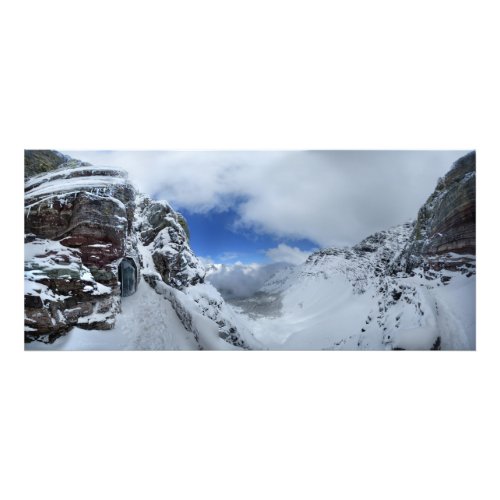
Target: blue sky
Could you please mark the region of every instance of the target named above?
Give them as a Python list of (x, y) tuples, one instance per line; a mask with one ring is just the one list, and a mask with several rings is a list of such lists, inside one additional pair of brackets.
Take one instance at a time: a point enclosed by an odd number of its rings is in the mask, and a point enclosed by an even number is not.
[(185, 209), (182, 212), (188, 223), (191, 235), (190, 244), (197, 255), (207, 258), (216, 262), (231, 264), (238, 262), (245, 264), (258, 263), (268, 263), (273, 260), (270, 256), (266, 255), (266, 251), (272, 248), (276, 248), (279, 244), (298, 249), (307, 253), (312, 253), (317, 246), (308, 239), (277, 238), (269, 234), (260, 233), (247, 229), (235, 227), (239, 217), (237, 211), (233, 209), (229, 209), (222, 212), (212, 211), (201, 214), (193, 213)]

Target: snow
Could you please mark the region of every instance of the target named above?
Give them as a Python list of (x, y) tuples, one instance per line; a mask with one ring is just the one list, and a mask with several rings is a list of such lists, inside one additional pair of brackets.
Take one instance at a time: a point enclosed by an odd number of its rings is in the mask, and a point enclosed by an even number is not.
[(399, 332), (393, 342), (395, 347), (406, 350), (430, 350), (434, 344), (438, 336), (438, 332), (435, 327), (429, 326), (425, 327), (419, 327), (403, 330)]
[(73, 256), (76, 251), (64, 246), (58, 241), (43, 239), (39, 239), (32, 242), (26, 243), (24, 246), (24, 261), (28, 264), (32, 262), (35, 257), (44, 258), (47, 254), (52, 253), (61, 255), (66, 255), (70, 263), (71, 262), (77, 262), (77, 259)]
[[(357, 252), (347, 249), (327, 249), (312, 255), (304, 265), (280, 271), (269, 280), (253, 298), (233, 302), (232, 309), (236, 317), (235, 322), (242, 331), (250, 331), (261, 344), (272, 350), (343, 349), (357, 349), (372, 350), (399, 349), (426, 350), (438, 347), (443, 350), (475, 350), (475, 274), (444, 270), (436, 272), (416, 269), (414, 276), (404, 273), (376, 272), (381, 265), (382, 257), (389, 267), (404, 246), (410, 227), (396, 228), (383, 233), (387, 236), (362, 243), (371, 249), (366, 252)], [(475, 256), (467, 256), (474, 264)]]
[(249, 314), (241, 307), (232, 307), (238, 322), (243, 323), (262, 345), (274, 350), (343, 349), (359, 349), (374, 350), (393, 349), (430, 350), (439, 338), (441, 350), (475, 350), (475, 277), (467, 278), (463, 275), (457, 275), (445, 286), (429, 285), (424, 278), (409, 279), (417, 290), (414, 301), (410, 304), (403, 300), (388, 306), (387, 311), (380, 316), (378, 302), (380, 298), (375, 287), (369, 286), (363, 294), (356, 293), (348, 279), (337, 276), (333, 279), (312, 279), (299, 281), (277, 296), (281, 299), (273, 301), (279, 306), (274, 314), (269, 312), (265, 315)]
[[(80, 274), (87, 270), (81, 264), (77, 251), (65, 247), (56, 241), (46, 240), (37, 240), (25, 244), (25, 252), (24, 259), (25, 263), (24, 282), (25, 295), (39, 296), (43, 302), (64, 300), (69, 297), (60, 294), (56, 294), (47, 286), (38, 282), (42, 279), (48, 279), (46, 272), (50, 270), (60, 270), (67, 271), (67, 279), (71, 278), (70, 272), (75, 272)], [(95, 283), (91, 276), (90, 283)], [(64, 275), (59, 276), (64, 279)]]
[(142, 279), (136, 293), (130, 297), (122, 298), (122, 313), (117, 315), (114, 329), (102, 331), (74, 328), (65, 336), (59, 338), (52, 344), (44, 344), (40, 342), (33, 342), (25, 345), (25, 350), (197, 350), (199, 347), (192, 333), (186, 330), (178, 318), (169, 301), (157, 293)]
[[(111, 330), (85, 330), (75, 327), (66, 335), (49, 344), (34, 342), (25, 345), (26, 350), (200, 350), (231, 350), (236, 348), (219, 337), (219, 325), (212, 319), (202, 314), (197, 300), (204, 298), (211, 301), (223, 301), (217, 291), (210, 284), (187, 288), (189, 294), (175, 289), (159, 281), (156, 292), (143, 278), (139, 283), (136, 293), (128, 297), (122, 297), (122, 312), (116, 316), (115, 327)], [(160, 277), (155, 270), (149, 248), (139, 245), (139, 250), (143, 258), (144, 267), (143, 274)], [(78, 325), (86, 324), (96, 321), (110, 321), (105, 313), (94, 313), (90, 316), (80, 317)], [(97, 291), (103, 291), (98, 287), (108, 288), (97, 283)]]
[[(303, 265), (281, 270), (268, 281), (258, 294), (251, 298), (239, 301), (237, 306), (224, 302), (219, 292), (208, 282), (178, 290), (164, 284), (155, 268), (151, 253), (153, 246), (138, 245), (143, 263), (143, 275), (155, 280), (154, 290), (143, 278), (135, 295), (122, 299), (122, 313), (117, 315), (115, 329), (107, 331), (92, 331), (75, 328), (66, 336), (49, 345), (37, 342), (25, 345), (27, 350), (93, 350), (184, 349), (232, 350), (237, 348), (219, 336), (220, 324), (234, 325), (245, 345), (252, 349), (292, 350), (345, 349), (382, 350), (386, 349), (427, 350), (437, 346), (444, 350), (475, 350), (475, 276), (445, 270), (432, 274), (417, 268), (412, 276), (401, 272), (394, 275), (374, 275), (380, 255), (397, 254), (386, 241), (374, 251), (356, 253), (351, 250), (332, 250), (315, 254)], [(69, 251), (56, 242), (39, 242), (27, 245), (27, 259), (47, 259), (45, 252)], [(43, 284), (27, 281), (27, 293), (37, 293), (50, 301), (50, 292)], [(107, 320), (106, 314), (81, 318), (79, 324)], [(108, 288), (93, 282), (94, 293), (110, 293)]]
[(28, 189), (34, 186), (37, 186), (48, 181), (59, 179), (63, 179), (72, 176), (76, 173), (87, 173), (87, 175), (82, 177), (94, 176), (100, 172), (108, 171), (109, 172), (124, 178), (128, 176), (126, 170), (109, 166), (85, 166), (69, 168), (65, 168), (64, 164), (55, 170), (44, 174), (35, 176), (25, 182), (25, 189)]
[[(78, 320), (79, 327), (99, 321), (115, 325), (112, 330), (88, 330), (76, 327), (52, 344), (37, 342), (26, 344), (26, 350), (232, 350), (241, 348), (283, 350), (333, 350), (342, 349), (387, 350), (394, 349), (427, 350), (438, 347), (444, 350), (475, 350), (475, 276), (473, 272), (416, 270), (412, 275), (391, 272), (414, 227), (410, 223), (372, 235), (351, 249), (325, 249), (314, 253), (301, 265), (278, 270), (253, 296), (239, 300), (232, 305), (224, 301), (217, 289), (210, 283), (185, 286), (204, 273), (203, 267), (183, 237), (184, 232), (173, 213), (168, 215), (169, 227), (162, 229), (148, 247), (138, 244), (143, 266), (140, 273), (149, 280), (140, 280), (136, 293), (121, 300), (121, 311), (113, 321), (113, 312), (95, 312)], [(68, 280), (75, 272), (85, 283), (83, 291), (95, 296), (112, 294), (111, 288), (98, 283), (81, 261), (79, 251), (67, 248), (57, 241), (37, 240), (25, 245), (25, 294), (39, 296), (44, 303), (66, 299), (39, 282), (49, 271), (66, 270)], [(35, 202), (25, 207), (29, 210), (38, 203), (64, 199), (70, 194), (83, 190), (97, 197), (101, 196), (124, 207), (121, 201), (112, 197), (113, 187), (127, 182), (124, 176), (100, 175), (107, 167), (79, 167), (56, 171), (36, 177), (27, 183), (26, 200)], [(152, 258), (153, 252), (175, 257), (180, 253), (183, 279), (173, 288), (162, 281)], [(150, 223), (136, 211), (135, 229), (147, 229)], [(476, 257), (450, 254), (445, 259), (468, 260), (474, 265)], [(87, 170), (90, 176), (70, 177), (71, 172)], [(213, 266), (212, 274), (221, 273), (222, 267)], [(109, 246), (97, 242), (93, 248)], [(41, 202), (34, 199), (47, 195)], [(25, 331), (35, 331), (28, 326)]]
[(112, 290), (111, 288), (102, 284), (98, 282), (94, 281), (94, 287), (95, 289), (92, 293), (92, 295), (104, 295), (109, 294), (113, 291)]
[(88, 324), (86, 325), (96, 322), (105, 322), (109, 324), (113, 324), (113, 320), (109, 313), (95, 313), (95, 312), (89, 315), (80, 317), (78, 320), (77, 324), (81, 325), (84, 324)]
[(94, 296), (108, 295), (112, 293), (111, 288), (96, 281), (87, 267), (82, 264), (78, 250), (66, 247), (58, 241), (39, 239), (25, 244), (25, 252), (24, 291), (25, 295), (40, 297), (42, 303), (62, 301), (71, 297), (54, 291), (39, 281), (50, 278), (46, 275), (54, 271), (60, 271), (58, 279), (69, 281), (76, 275), (81, 280), (86, 283), (81, 290)]
[(275, 312), (274, 316), (269, 315), (260, 317), (247, 318), (247, 326), (261, 343), (272, 349), (316, 349), (327, 348), (339, 342), (360, 331), (359, 323), (365, 316), (365, 312), (374, 306), (374, 300), (366, 294), (361, 296), (353, 295), (351, 283), (346, 279), (339, 278), (330, 280), (313, 278), (302, 280), (291, 286), (287, 290), (282, 296), (281, 309)]
[(468, 278), (463, 275), (458, 275), (453, 278), (447, 286), (436, 288), (433, 291), (437, 311), (438, 325), (442, 336), (443, 348), (447, 349), (462, 350), (476, 349), (476, 337), (475, 333), (476, 313), (476, 277), (472, 276)]
[(43, 302), (50, 301), (55, 301), (59, 300), (59, 296), (54, 294), (46, 285), (37, 282), (33, 280), (31, 274), (25, 273), (25, 282), (24, 291), (25, 295), (29, 295), (34, 296), (38, 295)]
[[(170, 302), (177, 315), (184, 327), (194, 335), (201, 349), (216, 350), (231, 350), (236, 348), (219, 337), (219, 327), (215, 320), (217, 316), (214, 309), (212, 316), (201, 311), (199, 305), (190, 294), (193, 287), (188, 287), (183, 291), (175, 289), (167, 285), (163, 282), (158, 281), (156, 284), (156, 292), (158, 293)], [(210, 284), (207, 286), (212, 288)], [(214, 289), (214, 293), (217, 293)]]
[(91, 177), (80, 177), (65, 179), (59, 179), (46, 182), (41, 185), (30, 190), (25, 195), (25, 200), (27, 200), (45, 195), (52, 195), (56, 193), (84, 191), (91, 191), (92, 189), (107, 188), (119, 185), (123, 185), (129, 183), (126, 179), (118, 177), (106, 176), (93, 176)]

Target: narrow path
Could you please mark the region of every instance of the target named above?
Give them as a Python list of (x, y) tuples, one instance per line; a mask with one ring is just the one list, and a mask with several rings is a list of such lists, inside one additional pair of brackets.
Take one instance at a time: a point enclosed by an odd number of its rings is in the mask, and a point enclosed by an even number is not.
[(136, 294), (122, 299), (122, 313), (117, 315), (115, 328), (109, 331), (85, 330), (78, 328), (74, 328), (65, 336), (58, 339), (52, 344), (44, 344), (40, 342), (33, 342), (25, 346), (25, 350), (197, 350), (198, 346), (192, 334), (184, 328), (169, 301), (155, 292), (145, 281), (141, 279)]
[(463, 326), (451, 309), (445, 302), (436, 297), (435, 298), (436, 318), (438, 329), (442, 339), (442, 348), (446, 350), (470, 350), (469, 342)]

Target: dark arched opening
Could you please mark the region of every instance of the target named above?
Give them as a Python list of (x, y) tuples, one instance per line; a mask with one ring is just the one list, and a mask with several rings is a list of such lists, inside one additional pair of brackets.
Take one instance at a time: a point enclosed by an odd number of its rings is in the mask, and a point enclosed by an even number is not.
[(126, 297), (134, 294), (137, 288), (137, 271), (136, 266), (133, 260), (128, 258), (124, 258), (119, 266), (119, 275), (121, 296)]

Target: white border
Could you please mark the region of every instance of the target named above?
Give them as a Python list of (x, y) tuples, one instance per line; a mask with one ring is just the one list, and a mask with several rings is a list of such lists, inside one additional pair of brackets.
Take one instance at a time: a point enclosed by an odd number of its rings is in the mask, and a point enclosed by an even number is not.
[[(6, 53), (2, 82), (3, 191), (2, 300), (3, 336), (0, 367), (2, 384), (1, 497), (12, 499), (248, 499), (304, 498), (381, 499), (499, 498), (495, 459), (499, 446), (498, 409), (497, 228), (499, 79), (494, 48), (500, 45), (493, 2), (429, 1), (414, 3), (383, 0), (378, 2), (276, 1), (99, 2), (91, 0), (82, 5), (52, 0), (11, 2), (2, 6), (0, 38)], [(22, 156), (23, 148), (94, 149), (478, 149), (478, 351), (466, 353), (49, 353), (24, 353), (21, 340)]]

